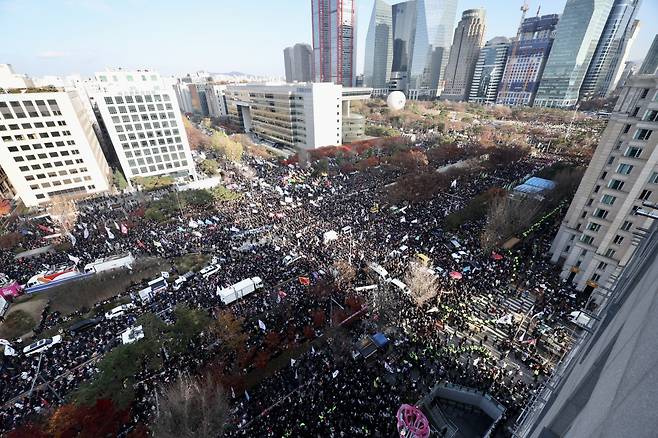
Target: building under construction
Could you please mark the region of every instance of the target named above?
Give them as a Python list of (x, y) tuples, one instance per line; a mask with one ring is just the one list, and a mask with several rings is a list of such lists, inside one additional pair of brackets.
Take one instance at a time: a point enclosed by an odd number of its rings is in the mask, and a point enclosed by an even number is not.
[(522, 21), (517, 37), (510, 47), (510, 52), (499, 88), (496, 103), (510, 106), (527, 105), (532, 105), (537, 91), (544, 67), (552, 46), (559, 17), (558, 13), (527, 18)]

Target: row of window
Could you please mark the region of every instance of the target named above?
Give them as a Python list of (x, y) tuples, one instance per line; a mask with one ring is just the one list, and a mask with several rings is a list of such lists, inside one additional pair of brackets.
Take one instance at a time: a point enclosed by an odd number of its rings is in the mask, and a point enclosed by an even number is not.
[(80, 176), (78, 177), (68, 178), (60, 180), (53, 180), (45, 181), (40, 184), (31, 184), (30, 187), (31, 190), (43, 190), (48, 189), (52, 187), (58, 187), (64, 185), (69, 185), (75, 183), (79, 183), (83, 181), (90, 181), (92, 177), (88, 176)]
[(38, 159), (45, 159), (52, 158), (65, 157), (71, 155), (79, 155), (79, 150), (73, 150), (69, 151), (67, 150), (60, 151), (52, 151), (47, 153), (28, 154), (23, 156), (21, 155), (14, 156), (14, 162), (34, 161)]
[(166, 169), (171, 170), (179, 168), (183, 168), (187, 166), (187, 161), (185, 160), (178, 162), (170, 162), (150, 165), (148, 166), (137, 167), (134, 160), (129, 160), (130, 169), (133, 175), (145, 174), (149, 172), (153, 172), (162, 171)]
[[(138, 105), (137, 107), (133, 106), (108, 106), (108, 112), (111, 114), (118, 114), (116, 113), (125, 114), (131, 114), (142, 113), (147, 114), (156, 112), (156, 106), (152, 105), (147, 105), (146, 107), (142, 105)], [(159, 104), (157, 106), (157, 111), (174, 111), (173, 110), (173, 106), (169, 103), (165, 105)], [(168, 113), (170, 114), (170, 116), (173, 112)]]
[(48, 117), (52, 115), (61, 115), (60, 109), (55, 99), (50, 99), (46, 101), (42, 100), (29, 101), (29, 100), (18, 102), (20, 101), (0, 102), (0, 114), (4, 120), (27, 118), (28, 116), (33, 117)]
[[(647, 140), (651, 137), (653, 130), (644, 128), (640, 128), (635, 131), (633, 138), (633, 139), (642, 141), (646, 141)], [(623, 135), (629, 132), (632, 126), (631, 124), (626, 124), (622, 131)]]
[(3, 142), (20, 141), (29, 140), (34, 140), (38, 138), (51, 138), (71, 135), (71, 132), (67, 130), (59, 132), (59, 131), (42, 132), (37, 134), (18, 134), (13, 136), (1, 136)]
[(42, 145), (39, 143), (25, 144), (18, 146), (9, 146), (8, 149), (11, 152), (18, 152), (20, 147), (20, 151), (39, 150), (46, 148), (63, 147), (66, 145), (71, 146), (75, 146), (75, 141), (71, 140), (67, 140), (66, 143), (62, 141), (57, 141), (53, 144), (54, 143), (47, 142)]
[(165, 94), (161, 95), (157, 94), (152, 95), (148, 94), (142, 95), (127, 95), (123, 96), (119, 95), (115, 96), (108, 96), (104, 97), (105, 103), (109, 105), (116, 103), (116, 104), (133, 103), (138, 103), (163, 102), (161, 101), (168, 102), (171, 100), (169, 95)]
[[(36, 171), (36, 170), (47, 169), (54, 167), (62, 167), (66, 165), (73, 165), (74, 163), (78, 164), (82, 164), (84, 161), (81, 159), (74, 159), (76, 160), (55, 161), (51, 163), (49, 162), (41, 164), (34, 164), (30, 166), (24, 165), (18, 168), (23, 172), (27, 172), (31, 170)], [(87, 170), (85, 169), (81, 169), (81, 173)]]
[(35, 129), (45, 127), (66, 126), (66, 122), (64, 120), (60, 120), (55, 123), (55, 121), (45, 121), (45, 126), (43, 122), (25, 123), (21, 123), (20, 126), (17, 124), (10, 124), (6, 125), (4, 124), (0, 124), (0, 131), (13, 130), (22, 130), (35, 128)]

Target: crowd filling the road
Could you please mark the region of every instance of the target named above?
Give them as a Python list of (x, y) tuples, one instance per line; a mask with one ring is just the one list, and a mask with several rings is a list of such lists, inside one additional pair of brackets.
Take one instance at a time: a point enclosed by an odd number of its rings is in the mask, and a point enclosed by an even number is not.
[[(445, 231), (445, 218), (488, 189), (518, 182), (555, 162), (555, 157), (535, 156), (491, 170), (462, 175), (444, 192), (429, 201), (394, 206), (386, 202), (386, 186), (396, 181), (396, 171), (383, 167), (350, 173), (325, 174), (246, 156), (240, 164), (225, 164), (224, 175), (241, 198), (219, 204), (215, 210), (187, 205), (173, 220), (157, 223), (144, 217), (141, 199), (133, 195), (110, 196), (78, 202), (79, 218), (64, 241), (72, 241), (70, 248), (17, 259), (11, 250), (0, 253), (0, 271), (22, 284), (45, 267), (70, 266), (75, 259), (79, 268), (99, 258), (130, 251), (137, 259), (154, 255), (171, 262), (170, 280), (179, 275), (173, 259), (198, 252), (213, 258), (220, 270), (207, 278), (196, 274), (177, 290), (158, 291), (146, 302), (136, 294), (145, 284), (134, 284), (118, 297), (136, 307), (74, 335), (59, 329), (63, 341), (40, 354), (26, 356), (20, 350), (31, 341), (8, 340), (18, 354), (5, 356), (0, 369), (0, 432), (9, 431), (58, 405), (99, 373), (98, 360), (121, 344), (118, 335), (146, 313), (156, 314), (166, 323), (174, 322), (177, 303), (205, 311), (211, 319), (229, 313), (241, 321), (245, 344), (233, 350), (218, 346), (218, 339), (209, 330), (190, 340), (179, 356), (160, 352), (165, 365), (155, 371), (145, 366), (136, 375), (129, 427), (150, 422), (156, 414), (158, 391), (183, 373), (196, 374), (212, 365), (235, 378), (233, 386), (225, 383), (230, 412), (226, 434), (230, 436), (288, 437), (297, 436), (390, 436), (396, 429), (395, 413), (402, 403), (415, 403), (439, 382), (446, 381), (474, 388), (490, 394), (507, 409), (497, 433), (504, 434), (568, 348), (575, 328), (566, 317), (586, 300), (563, 280), (545, 255), (565, 209), (545, 218), (524, 241), (511, 250), (482, 253), (478, 236), (483, 220), (467, 222), (454, 232)], [(419, 306), (389, 279), (403, 279), (412, 261), (422, 262), (433, 270), (441, 292)], [(257, 275), (265, 287), (229, 305), (221, 302), (216, 291)], [(367, 360), (352, 357), (360, 338), (382, 331), (392, 344)], [(35, 336), (80, 318), (82, 310), (65, 316), (46, 309)], [(355, 269), (348, 285), (336, 281), (339, 260)], [(274, 344), (262, 368), (258, 363), (259, 345)], [(42, 246), (38, 232), (24, 236), (24, 247)], [(367, 266), (374, 261), (388, 272), (386, 280)], [(99, 316), (115, 298), (95, 304)], [(360, 292), (354, 288), (377, 284), (378, 288)], [(149, 194), (150, 198), (166, 196), (165, 190)]]

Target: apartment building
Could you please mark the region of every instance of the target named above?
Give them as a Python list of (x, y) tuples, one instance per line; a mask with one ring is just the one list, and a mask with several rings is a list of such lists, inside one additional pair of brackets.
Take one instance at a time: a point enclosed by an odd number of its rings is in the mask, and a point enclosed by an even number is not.
[(131, 71), (111, 70), (95, 74), (94, 90), (90, 92), (90, 98), (98, 117), (101, 119), (115, 151), (124, 174), (128, 181), (135, 177), (166, 175), (177, 177), (197, 177), (174, 88), (155, 72), (144, 70)]
[(308, 150), (320, 147), (340, 144), (362, 138), (365, 130), (365, 121), (361, 115), (350, 113), (350, 101), (370, 98), (372, 90), (367, 88), (348, 88), (330, 83), (300, 83), (298, 84), (262, 84), (228, 85), (226, 92), (226, 97), (229, 117), (247, 132), (253, 133), (266, 140), (297, 150)]
[(630, 78), (621, 93), (614, 111), (551, 248), (552, 261), (563, 263), (562, 277), (576, 284), (579, 289), (591, 292), (598, 288), (607, 289), (627, 263), (635, 249), (634, 233), (648, 228), (652, 219), (635, 214), (646, 203), (656, 203), (658, 199), (658, 77), (654, 75), (637, 75)]
[(92, 122), (77, 91), (31, 92), (30, 88), (17, 92), (0, 94), (0, 165), (17, 196), (29, 207), (47, 203), (53, 198), (64, 195), (86, 195), (109, 190), (111, 172), (92, 126)]

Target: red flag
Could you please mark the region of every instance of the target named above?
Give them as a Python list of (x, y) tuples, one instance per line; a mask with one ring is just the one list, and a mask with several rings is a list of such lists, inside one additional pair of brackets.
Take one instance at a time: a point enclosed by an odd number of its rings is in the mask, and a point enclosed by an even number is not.
[(136, 242), (139, 247), (144, 248), (145, 248), (145, 245), (139, 240), (136, 241)]
[(288, 295), (282, 290), (281, 289), (278, 293), (278, 296), (282, 299), (286, 297)]
[(307, 277), (299, 277), (299, 283), (305, 286), (309, 286), (310, 284), (310, 279)]
[(122, 223), (120, 227), (121, 229), (121, 233), (125, 235), (128, 234), (128, 230), (125, 224)]
[(37, 227), (41, 230), (45, 232), (52, 233), (53, 231), (52, 229), (43, 225), (39, 224), (37, 224)]

